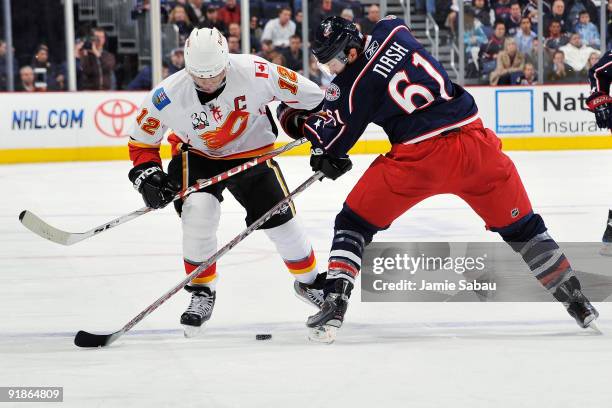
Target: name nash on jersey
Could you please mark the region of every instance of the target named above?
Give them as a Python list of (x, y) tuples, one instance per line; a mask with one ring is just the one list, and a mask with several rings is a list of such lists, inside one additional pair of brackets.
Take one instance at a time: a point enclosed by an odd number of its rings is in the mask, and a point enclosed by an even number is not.
[(408, 50), (394, 41), (384, 53), (378, 60), (374, 66), (373, 71), (376, 72), (385, 78), (390, 74), (397, 64), (408, 52)]

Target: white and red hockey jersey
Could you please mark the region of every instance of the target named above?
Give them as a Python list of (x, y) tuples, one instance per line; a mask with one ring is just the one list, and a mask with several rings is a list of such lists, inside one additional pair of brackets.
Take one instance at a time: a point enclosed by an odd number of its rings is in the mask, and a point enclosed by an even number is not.
[(226, 72), (226, 86), (219, 96), (203, 105), (198, 98), (194, 82), (186, 71), (182, 70), (167, 78), (148, 94), (141, 106), (130, 133), (129, 150), (134, 166), (151, 160), (160, 163), (159, 147), (168, 128), (172, 131), (168, 139), (174, 147), (184, 142), (200, 153), (211, 158), (228, 159), (257, 156), (271, 149), (277, 136), (266, 112), (266, 105), (273, 100), (280, 100), (298, 109), (313, 109), (324, 99), (324, 93), (315, 83), (289, 69), (274, 64), (254, 55), (240, 54), (231, 54)]

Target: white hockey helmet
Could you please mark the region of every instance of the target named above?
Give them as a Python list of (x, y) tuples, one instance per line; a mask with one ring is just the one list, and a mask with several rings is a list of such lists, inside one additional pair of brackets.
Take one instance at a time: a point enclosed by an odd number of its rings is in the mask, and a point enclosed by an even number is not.
[(229, 58), (229, 52), (226, 38), (215, 28), (203, 28), (199, 29), (195, 28), (191, 33), (185, 43), (184, 50), (185, 68), (188, 73), (199, 78), (211, 78), (217, 76), (225, 69), (228, 64)]

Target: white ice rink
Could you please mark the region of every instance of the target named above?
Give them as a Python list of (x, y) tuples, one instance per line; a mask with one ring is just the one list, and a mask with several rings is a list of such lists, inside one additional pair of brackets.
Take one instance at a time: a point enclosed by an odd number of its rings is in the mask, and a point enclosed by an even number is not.
[[(328, 346), (308, 343), (304, 321), (314, 311), (293, 296), (291, 277), (262, 232), (255, 232), (218, 263), (220, 277), (216, 307), (204, 338), (184, 339), (178, 320), (188, 302), (188, 294), (182, 291), (107, 349), (86, 350), (73, 346), (73, 335), (80, 329), (101, 333), (115, 331), (183, 277), (179, 220), (171, 208), (147, 215), (71, 247), (58, 246), (34, 235), (17, 222), (20, 210), (29, 209), (60, 228), (80, 232), (143, 205), (127, 178), (129, 162), (110, 162), (0, 166), (0, 386), (63, 386), (65, 407), (364, 407), (368, 408), (405, 407), (570, 407), (603, 408), (612, 406), (612, 305), (599, 303), (601, 336), (579, 329), (558, 303), (493, 303), (361, 303), (355, 291), (344, 326), (335, 344)], [(557, 241), (600, 241), (608, 209), (612, 204), (612, 151), (512, 153), (536, 210), (542, 214)], [(378, 241), (500, 241), (498, 235), (485, 231), (481, 220), (461, 201), (449, 195), (426, 201), (399, 219), (389, 230), (376, 236)], [(296, 200), (301, 218), (312, 240), (321, 267), (325, 266), (334, 217), (354, 182), (372, 160), (374, 156), (354, 156), (354, 170), (336, 182), (317, 183)], [(226, 191), (218, 242), (225, 243), (244, 228), (244, 211)], [(292, 189), (311, 174), (305, 156), (278, 159)], [(255, 333), (273, 333), (272, 341), (255, 341)]]

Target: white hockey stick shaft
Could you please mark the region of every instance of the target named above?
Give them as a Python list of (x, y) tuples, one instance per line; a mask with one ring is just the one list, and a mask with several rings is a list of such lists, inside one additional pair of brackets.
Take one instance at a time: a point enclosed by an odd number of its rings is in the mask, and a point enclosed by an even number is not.
[[(70, 232), (61, 230), (49, 224), (33, 213), (27, 210), (22, 211), (19, 216), (21, 223), (32, 232), (48, 240), (62, 245), (69, 246), (92, 237), (98, 234), (125, 223), (149, 212), (154, 211), (154, 209), (149, 207), (144, 207), (126, 214), (84, 232)], [(251, 159), (235, 167), (208, 179), (199, 180), (193, 185), (182, 191), (175, 196), (172, 201), (182, 199), (191, 194), (218, 183), (281, 154), (298, 146), (307, 142), (307, 138), (301, 138), (269, 152), (265, 154)]]

